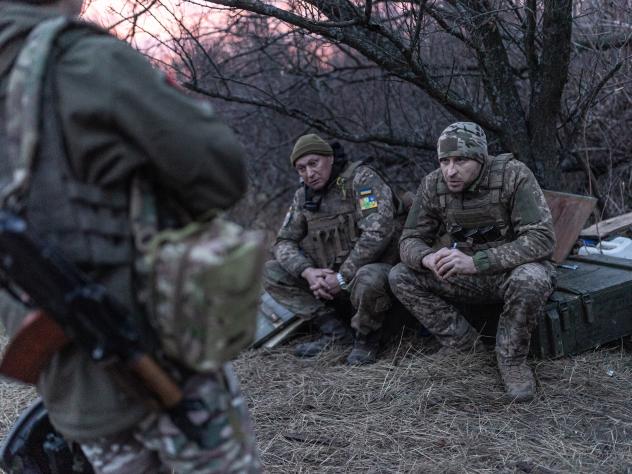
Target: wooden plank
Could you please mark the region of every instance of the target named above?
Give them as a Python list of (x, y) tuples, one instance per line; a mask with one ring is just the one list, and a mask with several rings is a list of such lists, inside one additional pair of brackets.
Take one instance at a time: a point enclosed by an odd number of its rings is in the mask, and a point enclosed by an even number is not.
[(586, 238), (599, 239), (599, 240), (612, 234), (622, 230), (632, 225), (632, 212), (631, 212), (604, 220), (581, 231), (580, 236)]
[(556, 238), (556, 245), (553, 255), (553, 260), (557, 263), (563, 262), (569, 254), (577, 240), (583, 227), (593, 211), (597, 203), (597, 199), (589, 196), (584, 196), (545, 190), (544, 194), (552, 214), (554, 227)]

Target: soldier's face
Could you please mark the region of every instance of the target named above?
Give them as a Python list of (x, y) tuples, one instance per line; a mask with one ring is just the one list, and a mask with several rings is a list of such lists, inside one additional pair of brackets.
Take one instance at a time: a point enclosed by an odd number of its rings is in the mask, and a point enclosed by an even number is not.
[(482, 165), (478, 161), (463, 157), (444, 157), (439, 160), (441, 170), (445, 181), (450, 192), (461, 192), (468, 188), (470, 184), (474, 182), (479, 175)]
[(302, 157), (295, 162), (295, 169), (308, 187), (314, 190), (320, 190), (326, 185), (332, 173), (333, 161), (333, 156), (327, 156), (310, 154)]

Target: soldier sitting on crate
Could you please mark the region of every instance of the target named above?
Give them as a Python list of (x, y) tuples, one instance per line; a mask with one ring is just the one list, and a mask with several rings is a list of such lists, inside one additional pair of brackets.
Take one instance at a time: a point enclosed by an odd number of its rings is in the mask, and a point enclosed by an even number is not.
[[(0, 182), (17, 175), (30, 177), (20, 198), (31, 232), (52, 243), (72, 266), (80, 267), (91, 280), (99, 283), (134, 316), (134, 323), (144, 330), (139, 344), (159, 351), (148, 325), (147, 312), (140, 310), (135, 276), (135, 251), (130, 225), (130, 183), (137, 172), (145, 172), (151, 183), (163, 191), (156, 198), (177, 202), (188, 213), (197, 218), (212, 209), (226, 209), (245, 194), (244, 152), (233, 133), (219, 121), (209, 106), (178, 91), (142, 55), (123, 42), (91, 25), (69, 19), (80, 12), (84, 0), (0, 0)], [(170, 360), (169, 376), (155, 369), (156, 386), (175, 378), (183, 393), (177, 418), (159, 407), (123, 364), (103, 366), (93, 362), (99, 353), (88, 354), (76, 340), (54, 353), (41, 372), (37, 386), (54, 427), (68, 440), (79, 444), (96, 473), (195, 473), (260, 472), (260, 468), (246, 406), (230, 366), (199, 373)], [(2, 313), (4, 326), (15, 331), (22, 322), (16, 313)], [(38, 340), (35, 355), (48, 340)], [(42, 79), (32, 71), (44, 70)], [(19, 465), (10, 471), (25, 472)], [(180, 426), (192, 427), (188, 434)]]
[[(438, 340), (442, 346), (440, 352), (445, 355), (481, 349), (479, 334), (450, 302), (467, 303), (503, 302), (496, 339), (496, 352), (498, 365), (508, 396), (517, 401), (527, 401), (534, 397), (535, 377), (526, 362), (532, 328), (551, 291), (554, 268), (549, 260), (555, 241), (551, 215), (539, 185), (528, 168), (509, 154), (493, 157), (488, 155), (485, 133), (477, 124), (459, 122), (446, 127), (438, 141), (439, 169), (426, 176), (422, 181), (404, 228), (400, 244), (401, 263), (392, 269), (389, 277), (393, 293)], [(449, 247), (440, 248), (439, 237), (447, 232), (452, 242)]]
[(388, 284), (388, 274), (393, 263), (397, 262), (397, 243), (405, 212), (404, 208), (389, 186), (375, 171), (359, 162), (349, 162), (316, 134), (299, 137), (290, 156), (290, 161), (304, 184), (298, 189), (278, 235), (274, 248), (275, 260), (267, 262), (264, 273), (264, 286), (275, 299), (306, 320), (313, 320), (322, 334), (318, 339), (296, 346), (295, 354), (299, 357), (314, 357), (333, 342), (350, 344), (353, 336), (347, 325), (339, 319), (332, 304), (333, 300), (349, 300), (356, 311), (351, 320), (351, 326), (355, 332), (354, 348), (347, 358), (347, 364), (356, 365), (374, 363), (379, 344), (380, 332), (386, 313), (391, 307), (392, 297)]

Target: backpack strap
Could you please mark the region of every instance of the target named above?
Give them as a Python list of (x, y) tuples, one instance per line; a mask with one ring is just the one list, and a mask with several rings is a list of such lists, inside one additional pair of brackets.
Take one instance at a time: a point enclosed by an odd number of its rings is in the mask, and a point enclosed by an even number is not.
[(57, 17), (45, 21), (36, 26), (27, 37), (25, 45), (20, 52), (9, 78), (6, 106), (7, 126), (7, 151), (9, 165), (13, 172), (12, 180), (0, 192), (0, 201), (5, 207), (11, 197), (20, 198), (28, 188), (32, 168), (40, 138), (41, 108), (41, 99), (43, 95), (44, 79), (55, 39), (71, 23), (68, 17)]
[(103, 30), (87, 23), (78, 21), (65, 16), (59, 16), (41, 22), (29, 33), (23, 47), (18, 55), (8, 80), (6, 106), (7, 128), (7, 148), (8, 164), (12, 172), (11, 180), (0, 191), (0, 206), (18, 205), (28, 189), (41, 137), (42, 109), (42, 98), (44, 94), (45, 80), (57, 40), (65, 30), (75, 27), (88, 28), (103, 35)]

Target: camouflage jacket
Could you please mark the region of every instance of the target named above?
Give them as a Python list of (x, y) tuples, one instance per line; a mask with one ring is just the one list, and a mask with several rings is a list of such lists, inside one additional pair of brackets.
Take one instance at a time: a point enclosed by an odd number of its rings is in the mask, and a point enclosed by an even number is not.
[[(351, 281), (359, 268), (367, 264), (381, 261), (392, 262), (397, 258), (396, 244), (398, 236), (396, 221), (399, 206), (389, 185), (370, 167), (350, 163), (337, 179), (333, 180), (323, 192), (318, 212), (304, 210), (305, 190), (302, 186), (296, 192), (284, 222), (278, 234), (274, 248), (276, 258), (283, 268), (295, 277), (299, 277), (303, 271), (309, 267), (331, 268), (340, 272), (347, 282)], [(344, 174), (350, 174), (349, 179), (344, 178)]]
[[(69, 31), (60, 37), (54, 69), (57, 114), (65, 138), (66, 158), (76, 180), (103, 189), (127, 187), (136, 171), (146, 171), (160, 188), (193, 215), (200, 215), (212, 208), (228, 208), (245, 194), (246, 180), (243, 149), (230, 129), (222, 123), (207, 104), (186, 95), (169, 84), (164, 75), (152, 67), (144, 57), (130, 46), (110, 35)], [(53, 356), (40, 378), (38, 388), (54, 425), (68, 439), (81, 440), (110, 435), (130, 428), (147, 414), (147, 403), (120, 387), (108, 369), (95, 364), (72, 344)], [(9, 74), (28, 34), (39, 22), (57, 15), (52, 9), (33, 5), (0, 1), (0, 173), (6, 173), (6, 121), (12, 117), (5, 117), (7, 86)], [(131, 260), (127, 266), (100, 266), (90, 270), (90, 276), (103, 285), (124, 304), (133, 305), (134, 289), (129, 283), (132, 266)], [(22, 315), (2, 313), (1, 317), (6, 328), (16, 328)]]
[(449, 193), (440, 169), (428, 174), (422, 181), (419, 187), (400, 240), (400, 254), (402, 262), (414, 269), (422, 269), (422, 258), (444, 245), (455, 244), (465, 252), (473, 256), (478, 273), (493, 273), (506, 271), (525, 263), (547, 259), (552, 254), (555, 241), (551, 214), (541, 189), (531, 171), (522, 163), (508, 155), (487, 158), (476, 181), (465, 192)]

